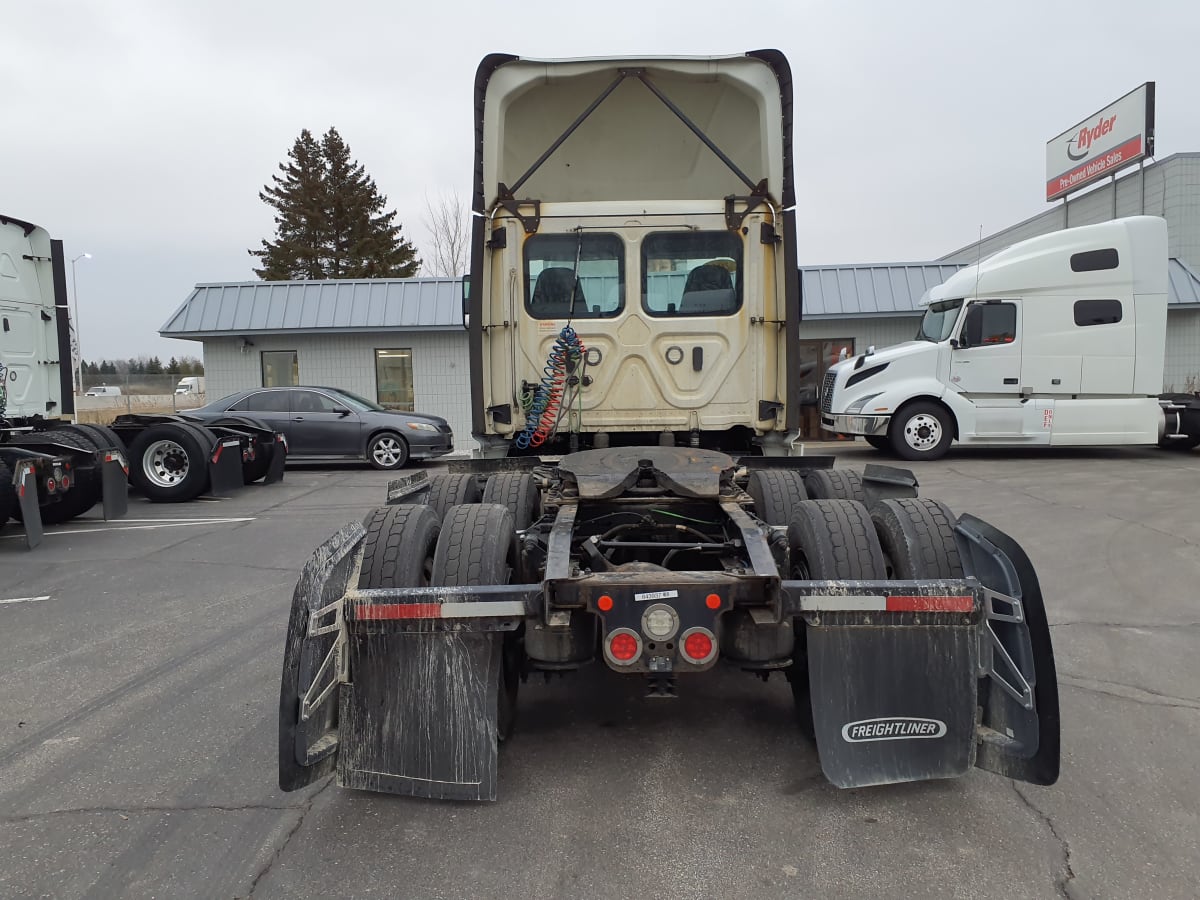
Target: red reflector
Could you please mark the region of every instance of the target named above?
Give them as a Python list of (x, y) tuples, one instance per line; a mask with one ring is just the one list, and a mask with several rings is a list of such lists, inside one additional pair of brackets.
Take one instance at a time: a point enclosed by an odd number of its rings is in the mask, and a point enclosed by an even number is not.
[(360, 604), (353, 607), (353, 618), (357, 620), (387, 620), (441, 618), (441, 605), (436, 603), (416, 603), (414, 604)]
[(623, 632), (613, 634), (610, 640), (609, 649), (612, 657), (623, 662), (631, 660), (636, 656), (639, 650), (639, 641), (634, 635)]
[(969, 596), (889, 596), (886, 600), (886, 610), (890, 612), (948, 612), (971, 613), (974, 608), (974, 597)]
[(683, 649), (686, 656), (694, 660), (703, 660), (711, 655), (713, 648), (712, 639), (706, 634), (697, 632), (690, 635), (685, 639)]
[(216, 448), (212, 456), (212, 463), (214, 464), (218, 463), (223, 450), (224, 444), (219, 443)]
[(604, 612), (607, 612), (613, 610), (614, 602), (612, 597), (608, 595), (603, 595), (598, 598), (597, 604), (598, 609)]
[(706, 597), (705, 603), (707, 607), (714, 610), (719, 609), (721, 605), (721, 599), (719, 595), (715, 594), (711, 594)]

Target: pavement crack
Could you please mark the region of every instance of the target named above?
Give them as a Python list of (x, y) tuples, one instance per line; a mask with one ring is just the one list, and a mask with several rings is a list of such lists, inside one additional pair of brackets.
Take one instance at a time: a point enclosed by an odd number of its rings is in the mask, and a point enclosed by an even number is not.
[(1113, 697), (1148, 706), (1200, 710), (1200, 699), (1173, 696), (1135, 685), (1107, 680), (1074, 676), (1067, 673), (1059, 673), (1059, 682), (1070, 687), (1090, 693)]
[(124, 807), (116, 806), (102, 806), (59, 809), (21, 815), (0, 817), (0, 824), (17, 824), (64, 816), (77, 815), (110, 814), (127, 815), (151, 813), (196, 812), (241, 812), (267, 810), (283, 811), (304, 809), (303, 805), (244, 804), (239, 805), (148, 805)]
[(296, 822), (285, 836), (261, 870), (254, 876), (248, 892), (245, 896), (247, 900), (253, 896), (263, 878), (268, 874), (280, 858), (294, 836), (299, 832), (307, 815), (320, 795), (326, 791), (335, 781), (334, 777), (329, 777), (324, 785), (313, 793), (302, 805), (292, 808), (301, 810)]
[(1055, 885), (1059, 895), (1070, 900), (1074, 900), (1071, 890), (1071, 885), (1077, 875), (1072, 865), (1072, 854), (1069, 842), (1059, 832), (1050, 815), (1034, 804), (1026, 794), (1022, 792), (1018, 782), (1009, 780), (1013, 790), (1025, 806), (1038, 817), (1058, 843), (1061, 851), (1063, 871), (1061, 877), (1056, 879)]

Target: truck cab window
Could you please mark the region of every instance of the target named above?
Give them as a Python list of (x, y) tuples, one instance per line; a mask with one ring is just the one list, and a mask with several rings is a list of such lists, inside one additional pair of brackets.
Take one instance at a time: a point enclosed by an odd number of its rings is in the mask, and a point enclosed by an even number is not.
[(524, 248), (525, 303), (528, 314), (537, 319), (605, 318), (618, 315), (624, 307), (624, 244), (617, 235), (604, 233), (579, 233), (575, 234), (537, 234), (527, 239)]
[(741, 307), (742, 240), (731, 232), (672, 232), (650, 233), (642, 243), (642, 306), (650, 316), (727, 316), (736, 313)]
[(963, 335), (965, 346), (973, 347), (1009, 344), (1015, 342), (1017, 313), (1015, 303), (980, 303), (972, 306), (968, 312), (963, 328)]
[(937, 343), (948, 339), (953, 332), (963, 302), (961, 298), (931, 303), (927, 308), (921, 323), (916, 339), (929, 341)]

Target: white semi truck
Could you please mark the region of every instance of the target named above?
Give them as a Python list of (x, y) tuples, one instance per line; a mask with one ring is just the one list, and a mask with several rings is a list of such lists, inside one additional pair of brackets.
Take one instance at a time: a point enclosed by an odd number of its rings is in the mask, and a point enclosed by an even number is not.
[[(388, 504), (325, 541), (306, 565), (294, 595), (280, 682), (279, 784), (290, 791), (332, 772), (347, 787), (447, 799), (495, 798), (499, 743), (512, 731), (518, 685), (597, 664), (643, 682), (650, 697), (701, 689), (716, 665), (789, 680), (801, 725), (815, 738), (824, 773), (840, 787), (957, 776), (976, 766), (1045, 785), (1056, 780), (1059, 760), (1057, 691), (1050, 637), (1034, 570), (1016, 542), (979, 520), (917, 495), (912, 473), (880, 466), (860, 473), (828, 469), (829, 460), (784, 455), (798, 424), (800, 367), (790, 69), (782, 53), (766, 50), (731, 57), (545, 60), (489, 55), (477, 70), (473, 243), (468, 314), (475, 434), (487, 455), (428, 478), (420, 471), (389, 485)], [(564, 454), (556, 463), (529, 454)]]
[(941, 458), (954, 442), (976, 446), (1163, 445), (1187, 450), (1200, 444), (1200, 397), (1162, 393), (1167, 315), (1167, 231), (1164, 219), (1142, 215), (1061, 231), (1020, 242), (957, 272), (925, 296), (926, 310), (915, 340), (841, 361), (827, 371), (821, 390), (821, 426), (829, 431), (862, 436), (873, 446), (911, 460)]

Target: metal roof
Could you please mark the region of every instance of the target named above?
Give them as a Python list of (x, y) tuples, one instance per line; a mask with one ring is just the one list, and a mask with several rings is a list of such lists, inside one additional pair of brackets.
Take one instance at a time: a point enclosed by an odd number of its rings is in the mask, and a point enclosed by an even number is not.
[[(461, 279), (415, 278), (411, 279), (345, 280), (199, 284), (159, 331), (163, 337), (193, 338), (270, 333), (461, 330)], [(894, 264), (801, 267), (803, 315), (809, 319), (827, 319), (910, 316), (923, 312), (918, 302), (928, 289), (943, 282), (963, 265), (954, 263), (902, 263)], [(1200, 306), (1200, 276), (1180, 259), (1169, 259), (1169, 304), (1174, 307)]]
[(278, 281), (235, 283), (198, 284), (185, 301), (159, 330), (161, 336), (192, 338), (238, 334), (292, 333), (305, 331), (346, 332), (382, 330), (409, 331), (462, 329), (460, 278), (413, 278), (407, 279)]
[(961, 268), (961, 264), (931, 262), (870, 265), (822, 266), (800, 268), (803, 316), (810, 319), (912, 315), (921, 311), (917, 303), (928, 289), (941, 283)]

